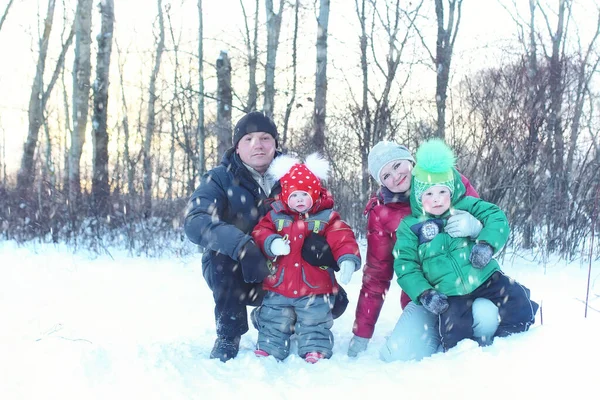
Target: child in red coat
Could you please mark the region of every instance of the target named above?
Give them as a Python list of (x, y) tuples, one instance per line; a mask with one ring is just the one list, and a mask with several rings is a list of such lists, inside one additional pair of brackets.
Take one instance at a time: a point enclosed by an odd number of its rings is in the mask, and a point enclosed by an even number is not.
[(339, 289), (332, 269), (311, 264), (302, 258), (301, 250), (305, 239), (311, 233), (323, 236), (327, 241), (338, 264), (340, 282), (344, 284), (349, 282), (353, 273), (360, 268), (361, 263), (358, 245), (352, 230), (333, 209), (334, 203), (332, 196), (321, 184), (321, 180), (326, 179), (330, 164), (315, 154), (307, 157), (305, 164), (289, 156), (276, 157), (268, 172), (279, 180), (282, 188), (279, 199), (272, 203), (272, 210), (261, 219), (252, 233), (252, 237), (271, 262), (272, 274), (263, 281), (263, 288), (268, 291), (256, 316), (259, 333), (256, 356), (272, 356), (281, 361), (289, 355), (291, 334), (297, 334), (298, 354), (308, 362), (315, 363), (320, 359), (331, 357), (334, 340), (330, 329), (334, 323), (331, 312), (333, 295)]

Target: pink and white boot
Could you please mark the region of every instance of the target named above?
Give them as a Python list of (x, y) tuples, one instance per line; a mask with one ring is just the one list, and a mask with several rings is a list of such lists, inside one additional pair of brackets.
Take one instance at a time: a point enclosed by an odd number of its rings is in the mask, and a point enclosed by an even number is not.
[(254, 349), (254, 354), (258, 357), (268, 357), (269, 355), (270, 354), (265, 351), (260, 349), (256, 349), (255, 351)]
[(317, 363), (319, 360), (324, 358), (326, 357), (322, 354), (318, 352), (310, 352), (306, 354), (305, 354), (304, 358), (306, 362), (313, 364)]

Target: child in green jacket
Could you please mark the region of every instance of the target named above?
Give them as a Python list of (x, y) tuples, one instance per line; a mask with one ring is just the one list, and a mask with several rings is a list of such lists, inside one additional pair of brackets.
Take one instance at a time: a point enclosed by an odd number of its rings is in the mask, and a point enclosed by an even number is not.
[[(400, 287), (417, 303), (440, 317), (439, 325), (443, 348), (447, 350), (455, 346), (460, 340), (473, 337), (472, 305), (474, 300), (481, 297), (488, 299), (498, 306), (499, 326), (494, 336), (504, 336), (528, 330), (534, 322), (538, 305), (530, 300), (529, 290), (504, 274), (493, 255), (504, 246), (509, 236), (510, 230), (505, 213), (494, 204), (465, 195), (465, 189), (458, 172), (454, 167), (455, 159), (453, 152), (443, 141), (435, 139), (423, 144), (417, 151), (410, 197), (412, 214), (403, 219), (397, 230), (397, 240), (394, 250), (394, 267)], [(455, 210), (467, 211), (483, 223), (483, 227), (476, 240), (469, 238), (453, 238), (443, 230), (447, 220)], [(478, 338), (480, 344), (490, 344), (493, 338)]]

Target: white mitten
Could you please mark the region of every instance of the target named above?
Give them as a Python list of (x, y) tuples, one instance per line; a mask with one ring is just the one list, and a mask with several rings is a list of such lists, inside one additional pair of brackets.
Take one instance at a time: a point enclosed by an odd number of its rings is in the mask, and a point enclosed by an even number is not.
[(272, 242), (270, 248), (271, 253), (275, 255), (275, 256), (284, 255), (288, 255), (290, 252), (290, 247), (289, 242), (286, 241), (281, 238), (275, 238)]
[(466, 211), (460, 210), (454, 210), (446, 225), (445, 230), (449, 235), (455, 238), (458, 237), (470, 237), (474, 239), (478, 236), (484, 225), (472, 215)]
[(340, 283), (344, 284), (344, 285), (349, 283), (351, 279), (352, 275), (355, 271), (355, 264), (353, 261), (349, 260), (344, 260), (339, 264), (340, 268), (340, 270), (338, 273)]

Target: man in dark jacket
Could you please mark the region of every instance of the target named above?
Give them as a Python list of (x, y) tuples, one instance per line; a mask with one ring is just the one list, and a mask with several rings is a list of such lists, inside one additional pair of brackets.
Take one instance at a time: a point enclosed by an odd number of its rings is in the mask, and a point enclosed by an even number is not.
[[(251, 237), (251, 232), (262, 216), (269, 212), (266, 200), (280, 190), (279, 183), (265, 173), (276, 155), (278, 132), (272, 120), (260, 112), (251, 112), (240, 119), (234, 128), (233, 147), (226, 151), (219, 166), (206, 173), (189, 201), (184, 228), (189, 240), (203, 247), (203, 275), (213, 293), (217, 336), (210, 357), (219, 359), (224, 362), (237, 356), (241, 336), (248, 331), (247, 306), (260, 306), (264, 294), (260, 282), (270, 273), (266, 259)], [(344, 311), (347, 301), (339, 296), (332, 311), (337, 317)], [(320, 246), (316, 247), (317, 258), (321, 256)], [(323, 258), (331, 257), (330, 249)]]

